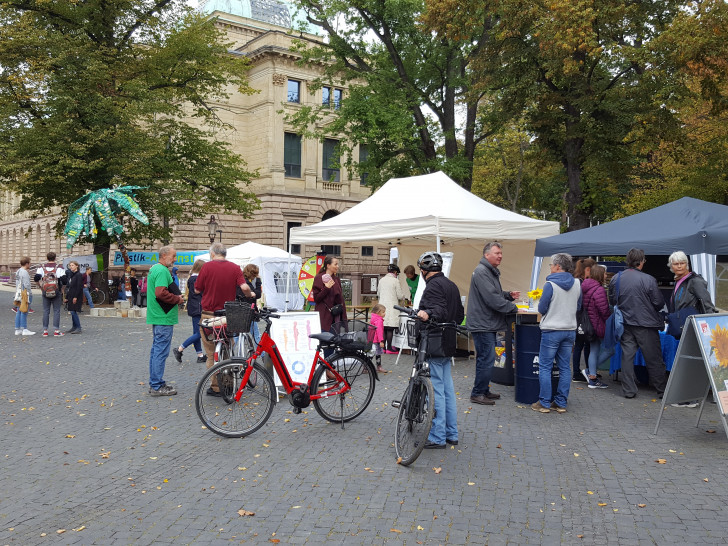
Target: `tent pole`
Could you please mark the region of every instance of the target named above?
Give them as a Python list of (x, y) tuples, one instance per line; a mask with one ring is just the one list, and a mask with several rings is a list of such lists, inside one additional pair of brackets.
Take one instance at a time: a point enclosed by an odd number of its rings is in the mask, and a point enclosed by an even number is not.
[(290, 291), (290, 276), (291, 250), (292, 246), (289, 240), (288, 251), (288, 258), (286, 280), (286, 297), (285, 301), (284, 312), (288, 312), (289, 301)]
[(440, 254), (440, 243), (439, 224), (439, 217), (436, 217), (436, 252)]

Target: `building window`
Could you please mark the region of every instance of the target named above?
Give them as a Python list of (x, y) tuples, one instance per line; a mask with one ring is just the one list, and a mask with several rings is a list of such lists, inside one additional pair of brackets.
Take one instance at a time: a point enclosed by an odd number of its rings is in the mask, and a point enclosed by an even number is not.
[(361, 255), (364, 257), (373, 257), (374, 255), (374, 247), (372, 246), (363, 246), (361, 250)]
[(333, 139), (325, 139), (323, 146), (322, 177), (324, 181), (336, 182), (340, 182), (339, 156), (337, 154), (338, 141)]
[(301, 136), (293, 133), (286, 132), (284, 135), (284, 160), (285, 176), (299, 178), (301, 177)]
[(288, 79), (287, 86), (287, 101), (294, 103), (300, 103), (300, 93), (301, 83), (300, 81)]
[(286, 235), (286, 240), (289, 244), (287, 245), (290, 246), (290, 252), (293, 254), (300, 254), (301, 250), (301, 244), (290, 244), (290, 234), (291, 228), (299, 227), (303, 224), (300, 222), (287, 222)]
[(322, 105), (326, 107), (330, 106), (331, 94), (331, 87), (324, 86), (322, 89)]
[[(366, 144), (359, 144), (359, 164), (366, 162), (368, 158), (368, 148)], [(364, 172), (360, 172), (360, 186), (366, 186), (368, 177), (368, 173)]]
[(333, 92), (333, 97), (334, 107), (337, 111), (340, 107), (340, 106), (342, 98), (342, 93), (343, 93), (341, 89), (334, 89)]
[(339, 245), (322, 245), (321, 248), (321, 252), (327, 255), (340, 256), (341, 254), (341, 246)]

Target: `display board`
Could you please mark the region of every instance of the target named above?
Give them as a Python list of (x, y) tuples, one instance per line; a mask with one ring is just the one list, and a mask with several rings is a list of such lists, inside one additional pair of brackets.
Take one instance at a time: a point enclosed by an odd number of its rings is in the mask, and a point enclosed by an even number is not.
[[(280, 314), (280, 319), (273, 319), (270, 334), (275, 342), (293, 381), (305, 383), (307, 382), (316, 351), (318, 341), (310, 339), (309, 335), (321, 333), (320, 321), (318, 312), (287, 312)], [(283, 386), (280, 379), (274, 370), (274, 380), (277, 387)]]
[(701, 418), (709, 392), (713, 392), (717, 408), (727, 436), (728, 436), (728, 423), (725, 418), (728, 413), (728, 313), (718, 314), (696, 315), (689, 317), (685, 324), (668, 382), (663, 396), (662, 405), (655, 429), (656, 435), (665, 407), (669, 404), (697, 400), (701, 400), (700, 408), (696, 424), (696, 428)]

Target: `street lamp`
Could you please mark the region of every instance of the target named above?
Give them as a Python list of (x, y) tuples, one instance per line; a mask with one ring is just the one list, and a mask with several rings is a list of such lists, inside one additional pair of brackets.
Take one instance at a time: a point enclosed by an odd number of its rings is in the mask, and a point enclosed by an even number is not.
[(211, 215), (209, 222), (207, 223), (208, 227), (208, 234), (211, 244), (215, 242), (216, 234), (218, 230), (218, 224), (215, 219), (215, 215)]

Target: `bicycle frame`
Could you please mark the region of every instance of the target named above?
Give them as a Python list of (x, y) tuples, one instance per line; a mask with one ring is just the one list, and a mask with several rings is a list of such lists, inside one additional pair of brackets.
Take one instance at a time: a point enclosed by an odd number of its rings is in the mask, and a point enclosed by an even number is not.
[(317, 393), (310, 396), (311, 401), (347, 393), (351, 387), (344, 377), (321, 356), (319, 344), (306, 382), (296, 382), (291, 377), (275, 342), (269, 334), (270, 322), (266, 318), (267, 326), (254, 352), (246, 361), (248, 365), (237, 392), (234, 396), (235, 400), (239, 400), (253, 370), (252, 363), (265, 352), (270, 356), (273, 366), (287, 394), (292, 393), (295, 389), (304, 390), (309, 387), (318, 364), (323, 364), (334, 377), (336, 381), (335, 385), (325, 388)]

